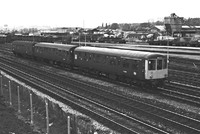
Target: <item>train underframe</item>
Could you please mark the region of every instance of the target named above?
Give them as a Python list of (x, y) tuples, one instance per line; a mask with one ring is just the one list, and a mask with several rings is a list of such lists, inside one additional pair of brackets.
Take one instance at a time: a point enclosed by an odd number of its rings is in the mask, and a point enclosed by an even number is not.
[(80, 70), (78, 71), (82, 71), (80, 72), (91, 74), (95, 76), (102, 77), (106, 78), (110, 80), (122, 82), (127, 84), (132, 85), (139, 86), (143, 88), (149, 88), (154, 89), (158, 87), (162, 87), (163, 86), (166, 79), (156, 79), (146, 80), (136, 79), (124, 76), (114, 75), (116, 74), (111, 74), (99, 71), (99, 70), (84, 68), (77, 67), (75, 68)]

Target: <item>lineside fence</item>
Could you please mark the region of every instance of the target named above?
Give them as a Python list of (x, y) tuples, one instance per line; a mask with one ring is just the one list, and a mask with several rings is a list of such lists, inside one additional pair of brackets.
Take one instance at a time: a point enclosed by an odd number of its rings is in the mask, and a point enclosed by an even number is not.
[[(31, 125), (35, 128), (37, 128), (36, 131), (43, 132), (47, 134), (97, 134), (93, 125), (90, 119), (84, 116), (77, 114), (77, 112), (68, 112), (70, 111), (74, 111), (62, 107), (58, 102), (52, 98), (43, 94), (23, 83), (8, 75), (1, 71), (0, 72), (0, 95), (4, 97), (5, 99), (5, 103), (10, 106), (14, 108), (17, 112), (18, 113), (18, 117)], [(70, 106), (65, 106), (68, 107)]]

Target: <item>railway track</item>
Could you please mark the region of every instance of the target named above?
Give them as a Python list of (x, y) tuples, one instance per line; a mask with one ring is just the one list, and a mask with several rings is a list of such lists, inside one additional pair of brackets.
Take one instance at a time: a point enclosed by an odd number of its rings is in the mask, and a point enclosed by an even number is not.
[(183, 71), (169, 69), (169, 81), (165, 83), (165, 85), (164, 87), (160, 87), (158, 88), (160, 92), (162, 95), (170, 97), (173, 101), (174, 100), (190, 105), (198, 107), (200, 107), (200, 74), (198, 73), (189, 72)]
[(169, 69), (174, 70), (187, 72), (196, 73), (200, 74), (200, 60), (191, 59), (187, 59), (174, 57), (170, 57), (169, 61), (170, 59)]
[(177, 99), (182, 100), (191, 105), (195, 105), (199, 107), (200, 105), (200, 74), (198, 73), (190, 72), (175, 70), (170, 69), (169, 72), (169, 83), (165, 83), (165, 87), (159, 89), (162, 90), (162, 94), (163, 93), (174, 98), (179, 98)]
[(200, 73), (196, 72), (197, 73), (191, 72), (178, 70), (174, 70), (170, 69), (169, 72), (169, 80), (171, 80), (178, 83), (183, 83), (185, 85), (191, 85), (200, 87)]
[[(145, 118), (153, 118), (151, 119), (158, 118), (156, 116), (159, 112), (161, 117), (165, 117), (167, 119), (172, 121), (167, 123), (167, 121), (161, 125), (165, 124), (160, 130), (167, 133), (171, 133), (171, 131), (165, 131), (164, 127), (168, 128), (169, 124), (171, 125), (169, 126), (175, 126), (177, 127), (174, 127), (174, 131), (178, 131), (179, 130), (175, 128), (179, 128), (181, 127), (176, 125), (176, 123), (178, 123), (184, 126), (181, 130), (186, 132), (188, 131), (192, 131), (189, 129), (194, 129), (192, 133), (196, 133), (200, 130), (198, 130), (199, 126), (195, 126), (194, 124), (199, 124), (199, 119), (196, 115), (192, 115), (188, 117), (186, 112), (185, 118), (186, 117), (189, 119), (183, 119), (183, 117), (178, 116), (181, 115), (171, 111), (174, 114), (171, 114), (171, 115), (164, 112), (160, 112), (161, 110), (161, 109), (156, 110), (152, 108), (150, 108), (144, 105), (142, 106), (141, 102), (136, 104), (135, 100), (118, 100), (120, 101), (116, 102), (113, 101), (119, 98), (123, 98), (123, 96), (119, 96), (113, 97), (111, 92), (111, 96), (110, 94), (109, 97), (113, 100), (106, 102), (107, 107), (111, 108), (114, 104), (116, 110), (121, 113), (125, 115), (129, 115), (132, 119), (133, 118), (135, 117), (133, 115), (137, 113), (137, 117), (138, 116), (142, 116), (148, 114), (142, 112), (147, 111), (154, 111), (148, 116), (150, 117), (146, 116)], [(184, 65), (184, 62), (181, 61), (182, 64), (179, 64), (179, 68), (180, 67), (184, 69), (181, 69), (186, 71), (169, 70), (173, 75), (169, 77), (171, 77), (175, 80), (177, 81), (175, 82), (169, 82), (165, 89), (163, 88), (161, 93), (167, 95), (176, 100), (181, 100), (184, 102), (190, 103), (190, 104), (194, 105), (194, 104), (199, 106), (199, 96), (195, 96), (200, 93), (198, 93), (198, 88), (194, 86), (188, 87), (187, 86), (191, 85), (191, 82), (195, 85), (199, 83), (198, 80), (198, 74), (194, 73), (192, 74), (184, 71), (197, 72), (196, 71), (196, 70), (190, 68), (194, 66), (190, 64), (195, 62), (189, 62)], [(85, 89), (84, 91), (89, 93), (84, 93), (83, 96), (89, 96), (93, 99), (95, 95), (96, 100), (92, 100), (94, 101), (102, 104), (109, 98), (103, 98), (109, 94), (110, 93), (104, 92), (97, 92), (101, 90), (97, 89), (93, 94), (93, 92), (89, 92)], [(163, 119), (159, 119), (155, 121), (152, 122), (163, 122)], [(180, 86), (180, 84), (176, 84), (179, 82), (183, 83), (187, 83), (187, 84)], [(149, 131), (154, 132), (154, 130), (152, 130), (147, 127), (146, 130)], [(173, 63), (173, 65), (171, 67), (175, 66), (175, 69), (178, 65)], [(120, 121), (124, 123), (125, 125), (126, 121)], [(192, 66), (188, 68), (187, 65), (188, 65)], [(103, 93), (103, 96), (98, 95)], [(134, 109), (137, 107), (138, 111)], [(155, 124), (152, 126), (156, 128)], [(183, 122), (189, 122), (188, 124)], [(146, 123), (151, 126), (152, 125), (147, 123), (149, 122)], [(124, 103), (120, 104), (122, 103), (120, 102), (126, 102)], [(130, 102), (135, 102), (133, 103), (128, 103)], [(127, 110), (127, 107), (131, 107), (129, 108)], [(183, 76), (183, 79), (180, 78)], [(193, 91), (190, 89), (193, 88)], [(174, 118), (175, 115), (177, 118)], [(99, 87), (97, 88), (101, 88), (103, 87)], [(124, 104), (128, 104), (127, 106)], [(141, 115), (139, 114), (138, 113), (141, 113)], [(139, 120), (142, 122), (144, 121)], [(188, 78), (188, 80), (185, 79)], [(97, 106), (96, 109), (98, 109)], [(133, 109), (130, 108), (133, 107)], [(134, 113), (131, 112), (134, 111)], [(176, 115), (174, 113), (178, 114)], [(194, 64), (197, 65), (199, 64)], [(179, 74), (184, 74), (182, 75)], [(196, 82), (193, 81), (195, 80)], [(88, 103), (87, 101), (86, 104)], [(95, 107), (94, 105), (93, 108)]]
[(183, 84), (171, 81), (171, 82), (165, 84), (165, 87), (159, 87), (159, 89), (160, 93), (175, 99), (179, 101), (183, 102), (187, 104), (196, 106), (200, 107), (200, 87), (197, 87), (189, 85), (183, 85)]
[[(40, 72), (40, 76), (42, 76), (42, 79), (39, 79), (38, 76), (34, 76), (31, 75), (24, 72), (25, 71), (20, 71), (6, 65), (1, 64), (1, 67), (4, 66), (3, 68), (10, 68), (9, 72), (15, 72), (15, 76), (19, 79), (24, 79), (28, 80), (29, 85), (41, 90), (42, 91), (46, 94), (48, 94), (52, 96), (58, 100), (62, 100), (62, 102), (69, 104), (71, 104), (73, 108), (77, 109), (82, 112), (85, 113), (89, 114), (93, 118), (99, 121), (103, 121), (101, 123), (105, 124), (114, 130), (124, 133), (131, 133), (135, 134), (144, 133), (146, 131), (154, 133), (164, 133), (162, 134), (169, 133), (150, 125), (149, 124), (137, 119), (122, 113), (107, 106), (105, 104), (103, 105), (95, 101), (81, 95), (73, 92), (75, 88), (79, 89), (78, 92), (82, 90), (86, 91), (87, 90), (96, 87), (91, 87), (91, 85), (88, 85), (84, 83), (80, 83), (80, 82), (75, 84), (71, 81), (67, 83), (66, 82), (66, 78), (61, 81), (57, 81), (60, 79), (58, 77), (52, 76), (48, 73), (45, 74), (44, 71)], [(51, 82), (44, 81), (44, 75), (46, 79), (53, 79), (54, 82), (50, 81)], [(29, 72), (34, 70), (30, 70), (30, 66), (27, 68), (23, 68), (23, 70), (25, 70)], [(73, 88), (73, 90), (69, 91), (66, 87), (66, 86), (69, 88)], [(36, 70), (37, 74), (38, 75), (40, 70)], [(22, 65), (18, 67), (22, 68)], [(142, 130), (141, 130), (137, 128), (142, 128)], [(8, 70), (3, 70), (7, 72)], [(68, 85), (63, 85), (64, 83)], [(59, 85), (59, 87), (57, 86), (56, 85)], [(55, 85), (56, 82), (57, 84)]]
[[(127, 98), (127, 96), (120, 96), (117, 94), (112, 93), (114, 92), (107, 92), (107, 89), (103, 89), (98, 87), (94, 87), (94, 85), (90, 88), (92, 89), (88, 91), (89, 85), (84, 85), (87, 86), (76, 91), (80, 93), (81, 90), (84, 90), (83, 95), (84, 96), (91, 96), (91, 98), (95, 98), (95, 102), (101, 103), (101, 105), (105, 105), (111, 109), (115, 109), (120, 113), (122, 113), (122, 115), (125, 115), (129, 117), (129, 121), (131, 121), (136, 117), (132, 116), (135, 114), (140, 117), (141, 116), (145, 116), (145, 118), (153, 119), (155, 124), (155, 122), (163, 124), (166, 128), (169, 127), (173, 126), (175, 130), (172, 131), (180, 131), (176, 128), (182, 128), (181, 131), (189, 132), (193, 131), (193, 133), (199, 133), (200, 131), (197, 129), (200, 127), (195, 125), (200, 123), (199, 122), (199, 121), (195, 119), (189, 118), (185, 116), (182, 116), (178, 114), (165, 109), (162, 109), (158, 107), (144, 103), (135, 100), (130, 98)], [(55, 74), (52, 76), (58, 85), (61, 85), (66, 82), (66, 77), (61, 76), (56, 76), (56, 80), (55, 78)], [(83, 87), (84, 87), (82, 82), (80, 86), (77, 82), (75, 83), (77, 84), (72, 84), (77, 86), (72, 89)], [(163, 133), (170, 133), (163, 129), (158, 130)], [(37, 74), (37, 77), (40, 75), (42, 76), (40, 77), (44, 77), (44, 72), (42, 72), (42, 74)], [(149, 126), (156, 127), (155, 125), (151, 125), (150, 123), (146, 122)], [(124, 125), (127, 121), (127, 117), (126, 116), (126, 121), (121, 121)], [(50, 78), (49, 77), (49, 72), (48, 72), (46, 77)], [(58, 79), (60, 81), (56, 81), (58, 77), (62, 77)], [(33, 69), (37, 72), (39, 72), (39, 70)], [(186, 122), (190, 122), (190, 124), (184, 123)], [(22, 69), (25, 70), (29, 70), (27, 69)], [(46, 78), (41, 78), (44, 79), (48, 79)], [(69, 87), (69, 82), (68, 84)], [(105, 110), (106, 111), (109, 109)], [(145, 121), (140, 121), (143, 122)], [(52, 83), (52, 79), (51, 82)]]

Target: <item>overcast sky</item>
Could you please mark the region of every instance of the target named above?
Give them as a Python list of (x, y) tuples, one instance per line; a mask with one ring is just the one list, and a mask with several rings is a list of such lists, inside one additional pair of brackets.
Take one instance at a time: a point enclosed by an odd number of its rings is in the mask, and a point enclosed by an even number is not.
[(0, 28), (6, 24), (10, 27), (16, 26), (14, 27), (23, 26), (25, 27), (30, 26), (49, 26), (56, 27), (54, 26), (77, 27), (94, 28), (101, 25), (106, 23), (110, 24), (115, 23), (138, 23), (152, 21), (162, 20), (166, 16), (168, 16), (172, 13), (176, 13), (179, 17), (189, 18), (200, 17), (200, 0), (192, 0), (188, 1), (184, 0), (0, 0)]

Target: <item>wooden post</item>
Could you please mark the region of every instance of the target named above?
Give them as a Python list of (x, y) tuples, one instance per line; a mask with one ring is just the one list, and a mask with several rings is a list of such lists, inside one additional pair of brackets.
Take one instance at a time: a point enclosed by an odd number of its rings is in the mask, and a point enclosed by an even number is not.
[(48, 107), (48, 103), (47, 99), (45, 99), (46, 109), (46, 125), (47, 129), (46, 132), (47, 130), (46, 134), (49, 134), (49, 114)]
[(30, 102), (31, 114), (31, 123), (33, 126), (33, 110), (32, 97), (32, 93), (30, 93)]
[(1, 90), (1, 94), (3, 97), (3, 88), (2, 83), (3, 85), (2, 80), (3, 78), (1, 74), (0, 78)]
[(20, 95), (19, 86), (17, 86), (18, 99), (18, 113), (22, 113), (21, 112), (20, 99)]
[(70, 134), (70, 116), (68, 116), (67, 121), (68, 134)]
[(73, 116), (74, 120), (74, 121), (73, 125), (74, 123), (73, 128), (73, 132), (74, 134), (78, 134), (77, 127), (77, 116), (75, 115)]
[(11, 82), (9, 80), (9, 95), (10, 101), (10, 105), (12, 105), (12, 99), (11, 86)]

